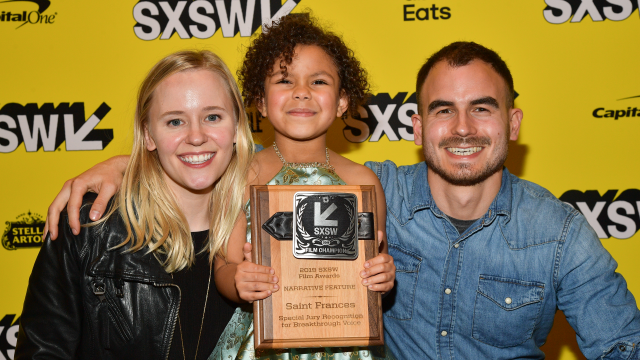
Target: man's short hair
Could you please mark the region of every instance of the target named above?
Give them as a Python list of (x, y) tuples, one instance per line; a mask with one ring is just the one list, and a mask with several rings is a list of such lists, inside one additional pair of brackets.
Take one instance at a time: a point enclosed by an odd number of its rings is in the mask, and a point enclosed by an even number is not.
[(418, 73), (416, 87), (416, 91), (418, 107), (418, 112), (421, 113), (421, 107), (420, 105), (422, 88), (429, 72), (433, 66), (442, 61), (446, 61), (450, 67), (459, 67), (467, 65), (472, 61), (478, 59), (492, 66), (495, 71), (503, 78), (506, 83), (508, 88), (506, 104), (510, 109), (514, 107), (515, 92), (512, 75), (506, 64), (496, 52), (483, 46), (473, 42), (454, 42), (444, 47), (429, 57)]

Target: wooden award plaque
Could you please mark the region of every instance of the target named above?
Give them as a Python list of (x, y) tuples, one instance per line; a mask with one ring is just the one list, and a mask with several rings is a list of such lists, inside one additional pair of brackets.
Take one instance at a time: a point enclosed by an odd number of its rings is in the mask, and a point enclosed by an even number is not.
[[(253, 249), (253, 259), (255, 263), (273, 267), (279, 279), (279, 290), (265, 300), (253, 302), (255, 349), (317, 347), (370, 346), (383, 344), (383, 330), (380, 293), (370, 291), (361, 284), (362, 279), (359, 274), (365, 261), (378, 255), (377, 221), (372, 221), (371, 225), (373, 233), (369, 239), (357, 239), (355, 259), (350, 260), (318, 259), (301, 258), (294, 256), (294, 241), (275, 239), (262, 225), (275, 214), (283, 212), (295, 213), (294, 204), (300, 193), (323, 193), (313, 199), (319, 200), (298, 207), (298, 214), (305, 212), (311, 216), (307, 223), (329, 225), (316, 229), (309, 225), (303, 232), (305, 238), (310, 239), (313, 233), (335, 233), (332, 227), (349, 219), (335, 219), (343, 200), (337, 206), (330, 203), (330, 199), (337, 198), (333, 193), (343, 196), (355, 195), (356, 201), (351, 201), (359, 213), (372, 213), (375, 220), (376, 203), (374, 186), (264, 186), (251, 186), (251, 225)], [(324, 241), (315, 239), (316, 243), (329, 244), (329, 240)], [(310, 253), (328, 251), (320, 249), (313, 251), (306, 249)], [(297, 222), (289, 220), (290, 227)], [(298, 222), (298, 230), (304, 224)], [(345, 233), (353, 230), (350, 226)]]

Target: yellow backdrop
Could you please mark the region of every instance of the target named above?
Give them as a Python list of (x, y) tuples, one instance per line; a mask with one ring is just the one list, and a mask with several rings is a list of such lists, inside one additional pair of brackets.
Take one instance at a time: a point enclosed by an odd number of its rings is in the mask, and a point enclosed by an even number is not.
[[(36, 1), (0, 1), (0, 157), (1, 161), (0, 220), (4, 223), (0, 261), (0, 359), (11, 358), (28, 277), (40, 245), (43, 222), (49, 204), (66, 179), (111, 156), (129, 152), (136, 89), (148, 69), (164, 55), (183, 48), (208, 49), (220, 55), (235, 73), (252, 33), (259, 32), (261, 22), (280, 15), (309, 9), (326, 25), (343, 35), (369, 72), (375, 95), (359, 119), (337, 119), (330, 131), (330, 147), (356, 162), (390, 159), (402, 165), (421, 161), (420, 149), (413, 144), (409, 116), (416, 110), (414, 91), (416, 73), (428, 55), (455, 40), (475, 41), (498, 51), (511, 67), (518, 95), (515, 105), (525, 112), (520, 139), (512, 145), (507, 165), (512, 173), (542, 185), (583, 212), (615, 258), (633, 293), (640, 294), (640, 276), (637, 260), (640, 250), (640, 192), (636, 137), (640, 132), (640, 73), (638, 69), (640, 22), (637, 0), (618, 0), (616, 5), (588, 0), (473, 1), (451, 0), (242, 0), (113, 2), (44, 0)], [(545, 349), (549, 359), (582, 359), (572, 331), (560, 313)], [(258, 143), (271, 144), (273, 132), (267, 121), (253, 115), (253, 128)]]

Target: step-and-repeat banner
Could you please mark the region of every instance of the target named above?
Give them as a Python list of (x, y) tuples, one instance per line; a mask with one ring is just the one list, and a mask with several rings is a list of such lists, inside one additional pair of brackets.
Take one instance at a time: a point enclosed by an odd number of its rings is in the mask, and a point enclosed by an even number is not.
[[(512, 69), (517, 94), (516, 105), (525, 112), (519, 141), (511, 144), (507, 166), (512, 173), (541, 185), (582, 212), (616, 260), (633, 294), (640, 296), (640, 270), (637, 259), (640, 254), (640, 166), (637, 148), (640, 131), (640, 16), (637, 0), (531, 0), (527, 1), (399, 0), (291, 0), (109, 1), (16, 0), (0, 2), (0, 235), (0, 359), (12, 359), (22, 305), (31, 268), (41, 245), (47, 207), (66, 179), (109, 157), (130, 152), (136, 89), (150, 67), (166, 54), (182, 49), (209, 49), (221, 56), (235, 73), (252, 35), (261, 31), (261, 24), (291, 12), (312, 11), (322, 24), (341, 34), (368, 70), (375, 94), (358, 118), (337, 119), (331, 129), (329, 146), (356, 162), (392, 160), (401, 165), (421, 162), (421, 150), (414, 145), (410, 117), (417, 109), (414, 86), (417, 71), (428, 56), (451, 41), (475, 41), (498, 51)], [(549, 359), (581, 359), (574, 334), (560, 312), (545, 349)], [(274, 134), (267, 120), (250, 113), (252, 129), (258, 143), (271, 144)]]

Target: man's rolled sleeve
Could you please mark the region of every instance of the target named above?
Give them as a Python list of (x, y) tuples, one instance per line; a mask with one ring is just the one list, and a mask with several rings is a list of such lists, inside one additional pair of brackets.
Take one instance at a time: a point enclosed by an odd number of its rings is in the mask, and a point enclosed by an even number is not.
[(582, 215), (578, 214), (570, 220), (565, 241), (558, 251), (556, 259), (558, 264), (556, 280), (558, 308), (563, 311), (568, 321), (576, 332), (578, 345), (585, 356), (590, 359), (640, 359), (640, 352), (638, 348), (640, 340), (640, 314), (633, 295), (628, 291), (626, 282), (622, 275), (615, 272), (618, 264), (603, 246), (600, 240)]

